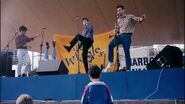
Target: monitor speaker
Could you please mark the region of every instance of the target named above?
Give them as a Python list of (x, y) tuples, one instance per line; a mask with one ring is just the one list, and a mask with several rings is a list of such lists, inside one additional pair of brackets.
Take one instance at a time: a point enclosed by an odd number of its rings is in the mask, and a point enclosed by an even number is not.
[(44, 61), (40, 61), (39, 64), (39, 66), (37, 70), (36, 71), (37, 74), (40, 75), (49, 75), (64, 74), (68, 74), (68, 70), (64, 63), (63, 62), (63, 61), (50, 60), (46, 61), (42, 60)]
[(167, 45), (151, 62), (147, 65), (147, 69), (160, 69), (164, 67), (175, 68), (181, 68), (182, 66), (182, 56), (183, 54), (181, 50), (177, 47)]

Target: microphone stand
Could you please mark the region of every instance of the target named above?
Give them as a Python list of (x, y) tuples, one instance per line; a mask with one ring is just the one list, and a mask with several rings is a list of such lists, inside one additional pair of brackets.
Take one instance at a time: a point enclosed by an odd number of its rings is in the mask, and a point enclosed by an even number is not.
[[(7, 44), (5, 48), (3, 50), (7, 49), (6, 50), (5, 52), (6, 54), (6, 72), (5, 70), (6, 73), (4, 74), (8, 76), (8, 72), (7, 74), (9, 62), (8, 60), (9, 56), (9, 46), (13, 41), (15, 39), (18, 32), (16, 32), (14, 36), (12, 38)], [(2, 69), (1, 68), (1, 70), (2, 70)], [(3, 76), (3, 73), (2, 74)]]
[(118, 20), (119, 16), (117, 14), (115, 23), (116, 27), (115, 26), (116, 30), (115, 28), (116, 34), (115, 35), (116, 49), (116, 55), (117, 53), (116, 61), (117, 69), (116, 69), (118, 72), (119, 68), (119, 57), (118, 46), (118, 42), (117, 37), (119, 34), (119, 29), (120, 29), (118, 24)]
[[(80, 60), (79, 53), (79, 49), (78, 49), (80, 44), (79, 41), (79, 37), (76, 39), (78, 40), (77, 49), (77, 53), (78, 59), (77, 57), (78, 63), (78, 74), (80, 74)], [(77, 16), (76, 20), (77, 18), (77, 35), (79, 35), (79, 16)]]
[(42, 40), (40, 46), (40, 62), (42, 59), (42, 49), (44, 40), (44, 36), (45, 30), (47, 28), (41, 28), (43, 29), (42, 34)]

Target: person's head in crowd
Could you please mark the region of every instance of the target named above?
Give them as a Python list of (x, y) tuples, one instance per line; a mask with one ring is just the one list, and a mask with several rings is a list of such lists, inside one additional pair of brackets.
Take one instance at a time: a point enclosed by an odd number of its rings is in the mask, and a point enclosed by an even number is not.
[(17, 98), (16, 103), (17, 104), (33, 104), (33, 100), (31, 96), (27, 94), (22, 94)]
[(101, 75), (101, 70), (97, 65), (94, 65), (90, 66), (90, 67), (88, 71), (90, 80), (93, 81), (99, 81), (99, 79)]

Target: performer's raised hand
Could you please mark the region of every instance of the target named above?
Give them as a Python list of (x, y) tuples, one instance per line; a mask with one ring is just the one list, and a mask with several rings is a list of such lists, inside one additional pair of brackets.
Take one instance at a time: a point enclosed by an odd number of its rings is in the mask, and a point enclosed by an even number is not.
[(111, 37), (115, 36), (115, 30), (111, 33), (113, 34), (109, 34), (109, 38), (113, 38)]
[(140, 19), (140, 23), (141, 22), (146, 18), (146, 14), (143, 14)]
[(36, 38), (40, 36), (42, 34), (37, 34), (32, 38)]
[(146, 14), (144, 14), (141, 16), (145, 19), (146, 18)]
[(113, 34), (109, 34), (109, 38), (111, 38), (116, 35)]

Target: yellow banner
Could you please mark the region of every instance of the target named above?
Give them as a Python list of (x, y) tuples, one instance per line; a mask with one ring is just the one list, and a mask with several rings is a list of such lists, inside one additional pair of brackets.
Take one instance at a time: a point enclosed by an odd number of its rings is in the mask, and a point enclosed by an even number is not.
[[(58, 60), (62, 60), (68, 69), (69, 70), (69, 74), (75, 74), (79, 72), (80, 73), (85, 73), (85, 69), (83, 64), (82, 55), (82, 50), (79, 51), (79, 57), (78, 59), (78, 54), (75, 50), (77, 49), (77, 43), (73, 48), (70, 52), (69, 52), (65, 50), (64, 45), (65, 45), (69, 46), (69, 42), (75, 37), (73, 36), (66, 36), (58, 34), (54, 34), (54, 38), (56, 42), (57, 58)], [(101, 64), (102, 66), (106, 66), (108, 62), (108, 46), (109, 42), (114, 38), (110, 38), (107, 36), (113, 32), (114, 31), (110, 31), (108, 32), (95, 35), (94, 36), (94, 41), (93, 46), (89, 49), (88, 56), (88, 64), (97, 64), (100, 68)], [(116, 65), (114, 66), (108, 70), (108, 72), (112, 72), (116, 70)], [(114, 52), (114, 61), (115, 63), (116, 56), (116, 52)], [(115, 49), (114, 51), (116, 51)]]

